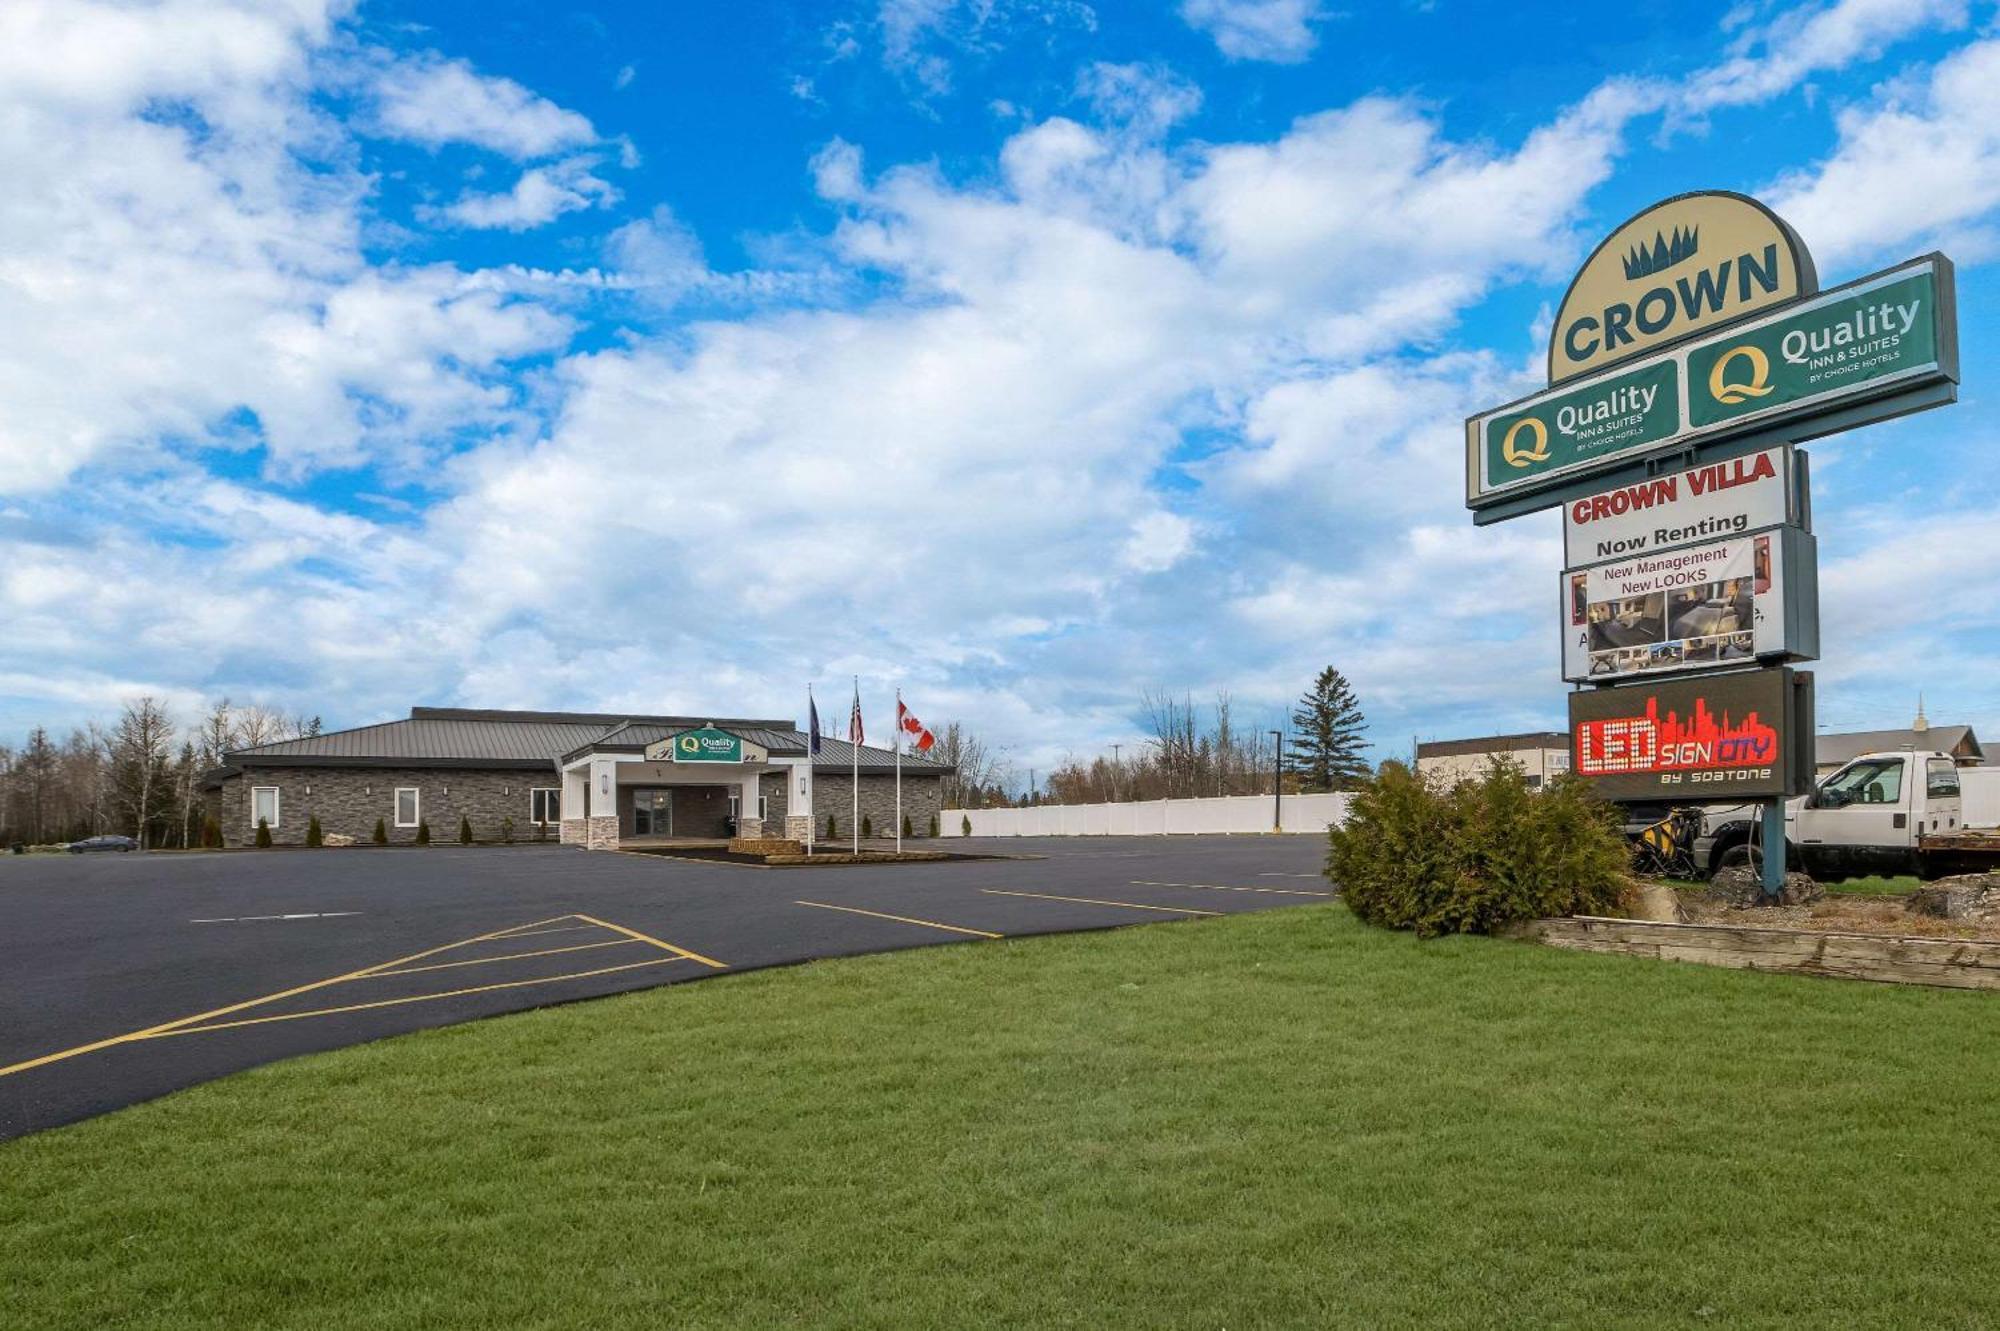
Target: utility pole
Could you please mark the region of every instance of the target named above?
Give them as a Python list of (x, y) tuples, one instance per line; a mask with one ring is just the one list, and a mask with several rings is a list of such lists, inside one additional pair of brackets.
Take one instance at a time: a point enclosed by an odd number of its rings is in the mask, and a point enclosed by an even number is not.
[(1274, 831), (1282, 832), (1282, 730), (1273, 730), (1269, 732), (1274, 739)]
[(1111, 746), (1113, 750), (1112, 802), (1117, 802), (1120, 782), (1121, 769), (1119, 756), (1123, 745), (1114, 742)]

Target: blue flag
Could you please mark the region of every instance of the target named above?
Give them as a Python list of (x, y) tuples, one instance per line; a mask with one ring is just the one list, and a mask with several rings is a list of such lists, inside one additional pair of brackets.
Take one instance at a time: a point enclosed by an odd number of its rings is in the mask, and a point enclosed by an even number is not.
[(810, 754), (816, 756), (821, 752), (822, 746), (820, 724), (815, 701), (809, 696), (810, 730), (809, 749)]

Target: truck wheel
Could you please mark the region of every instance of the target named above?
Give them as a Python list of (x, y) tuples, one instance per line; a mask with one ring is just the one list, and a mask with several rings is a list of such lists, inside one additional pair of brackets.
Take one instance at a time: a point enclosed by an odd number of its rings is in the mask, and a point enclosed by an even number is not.
[(1740, 842), (1724, 850), (1715, 861), (1716, 872), (1739, 867), (1755, 870), (1761, 870), (1761, 853), (1747, 842)]

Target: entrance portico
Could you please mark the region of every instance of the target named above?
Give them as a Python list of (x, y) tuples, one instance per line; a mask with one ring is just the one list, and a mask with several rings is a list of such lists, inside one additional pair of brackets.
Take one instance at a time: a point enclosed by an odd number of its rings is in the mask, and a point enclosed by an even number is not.
[(803, 797), (809, 793), (810, 769), (806, 755), (772, 754), (770, 747), (744, 735), (709, 725), (671, 733), (662, 727), (631, 725), (562, 758), (561, 841), (594, 849), (613, 849), (633, 837), (762, 837), (768, 830), (803, 833), (809, 820), (786, 817), (794, 789)]

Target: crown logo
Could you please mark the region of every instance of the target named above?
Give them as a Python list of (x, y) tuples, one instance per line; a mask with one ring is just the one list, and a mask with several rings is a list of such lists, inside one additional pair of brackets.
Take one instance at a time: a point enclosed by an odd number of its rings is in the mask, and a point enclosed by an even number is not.
[(1635, 280), (1667, 269), (1694, 255), (1698, 248), (1698, 227), (1684, 229), (1676, 226), (1670, 238), (1657, 230), (1653, 244), (1649, 247), (1642, 243), (1630, 250), (1623, 260), (1624, 273), (1628, 280)]

